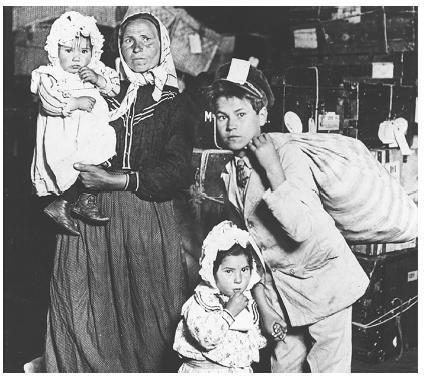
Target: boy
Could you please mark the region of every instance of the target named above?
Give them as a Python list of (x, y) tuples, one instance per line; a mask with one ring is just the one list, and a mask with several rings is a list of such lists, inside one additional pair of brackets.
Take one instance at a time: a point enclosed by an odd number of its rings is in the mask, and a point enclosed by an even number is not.
[[(277, 342), (271, 358), (271, 368), (273, 372), (303, 372), (308, 363), (311, 372), (350, 372), (352, 348), (351, 337), (351, 305), (363, 295), (368, 285), (367, 277), (329, 215), (322, 206), (316, 185), (304, 155), (296, 146), (279, 142), (276, 134), (261, 134), (261, 128), (267, 121), (267, 109), (273, 105), (274, 97), (264, 74), (244, 61), (234, 59), (231, 63), (219, 68), (209, 94), (216, 118), (216, 129), (222, 146), (233, 151), (236, 157), (228, 163), (222, 176), (227, 190), (229, 217), (241, 227), (245, 227), (261, 249), (267, 266), (267, 271), (261, 283), (252, 290), (260, 309), (262, 322), (269, 334), (274, 321), (285, 325), (283, 317), (290, 323), (285, 342)], [(266, 299), (270, 301), (275, 310), (268, 309)]]

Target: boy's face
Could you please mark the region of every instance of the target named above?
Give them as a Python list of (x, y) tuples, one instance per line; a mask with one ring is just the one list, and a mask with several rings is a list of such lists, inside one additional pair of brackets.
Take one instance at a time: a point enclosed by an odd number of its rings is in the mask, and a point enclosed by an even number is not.
[(237, 292), (243, 292), (247, 287), (249, 283), (251, 275), (251, 271), (248, 260), (247, 255), (231, 255), (224, 258), (219, 266), (215, 276), (216, 285), (222, 294), (231, 297)]
[(261, 134), (261, 126), (265, 125), (267, 113), (265, 108), (261, 109), (257, 115), (249, 100), (245, 98), (241, 99), (237, 97), (219, 97), (216, 102), (216, 108), (215, 113), (217, 130), (223, 143), (229, 149), (235, 152), (244, 149), (252, 138)]
[(65, 45), (59, 45), (58, 55), (60, 64), (63, 70), (67, 72), (73, 73), (77, 73), (80, 68), (86, 66), (90, 63), (92, 56), (92, 47), (89, 38), (85, 37), (80, 37), (70, 41)]

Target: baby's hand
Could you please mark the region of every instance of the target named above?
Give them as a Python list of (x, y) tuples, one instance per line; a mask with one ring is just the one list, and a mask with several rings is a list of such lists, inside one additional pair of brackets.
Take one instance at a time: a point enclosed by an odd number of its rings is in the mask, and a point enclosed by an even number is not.
[(241, 292), (236, 292), (229, 300), (226, 305), (225, 307), (234, 317), (236, 316), (247, 306), (248, 302), (248, 298)]
[(93, 97), (87, 96), (77, 97), (76, 99), (78, 107), (78, 109), (90, 112), (92, 111), (96, 101)]
[(99, 79), (99, 75), (91, 69), (86, 66), (79, 69), (78, 73), (83, 82), (89, 82), (95, 85), (97, 84)]

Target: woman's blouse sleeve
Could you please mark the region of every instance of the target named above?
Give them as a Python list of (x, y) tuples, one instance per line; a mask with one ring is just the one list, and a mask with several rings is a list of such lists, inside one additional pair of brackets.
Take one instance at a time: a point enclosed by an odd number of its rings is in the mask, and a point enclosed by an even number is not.
[(127, 189), (135, 192), (137, 196), (144, 200), (155, 200), (160, 201), (169, 200), (176, 196), (176, 192), (188, 187), (191, 183), (192, 175), (191, 161), (193, 145), (193, 139), (188, 123), (187, 125), (186, 107), (184, 103), (177, 96), (172, 102), (165, 112), (158, 112), (162, 122), (166, 122), (168, 129), (165, 145), (159, 160), (142, 166), (136, 171), (132, 172), (129, 177), (129, 183)]
[(31, 85), (31, 92), (39, 97), (42, 109), (50, 116), (69, 116), (72, 112), (69, 108), (70, 100), (71, 98), (66, 96), (61, 90), (60, 92), (57, 82), (53, 76), (43, 73), (41, 73), (36, 70), (32, 72)]

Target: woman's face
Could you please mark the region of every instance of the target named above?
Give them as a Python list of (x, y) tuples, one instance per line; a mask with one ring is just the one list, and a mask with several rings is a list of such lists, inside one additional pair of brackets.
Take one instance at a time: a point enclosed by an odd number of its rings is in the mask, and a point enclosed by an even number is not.
[(129, 68), (138, 73), (143, 73), (155, 67), (159, 64), (160, 54), (160, 41), (157, 30), (153, 23), (145, 19), (136, 19), (127, 24), (123, 33), (121, 45), (121, 50), (123, 57)]

